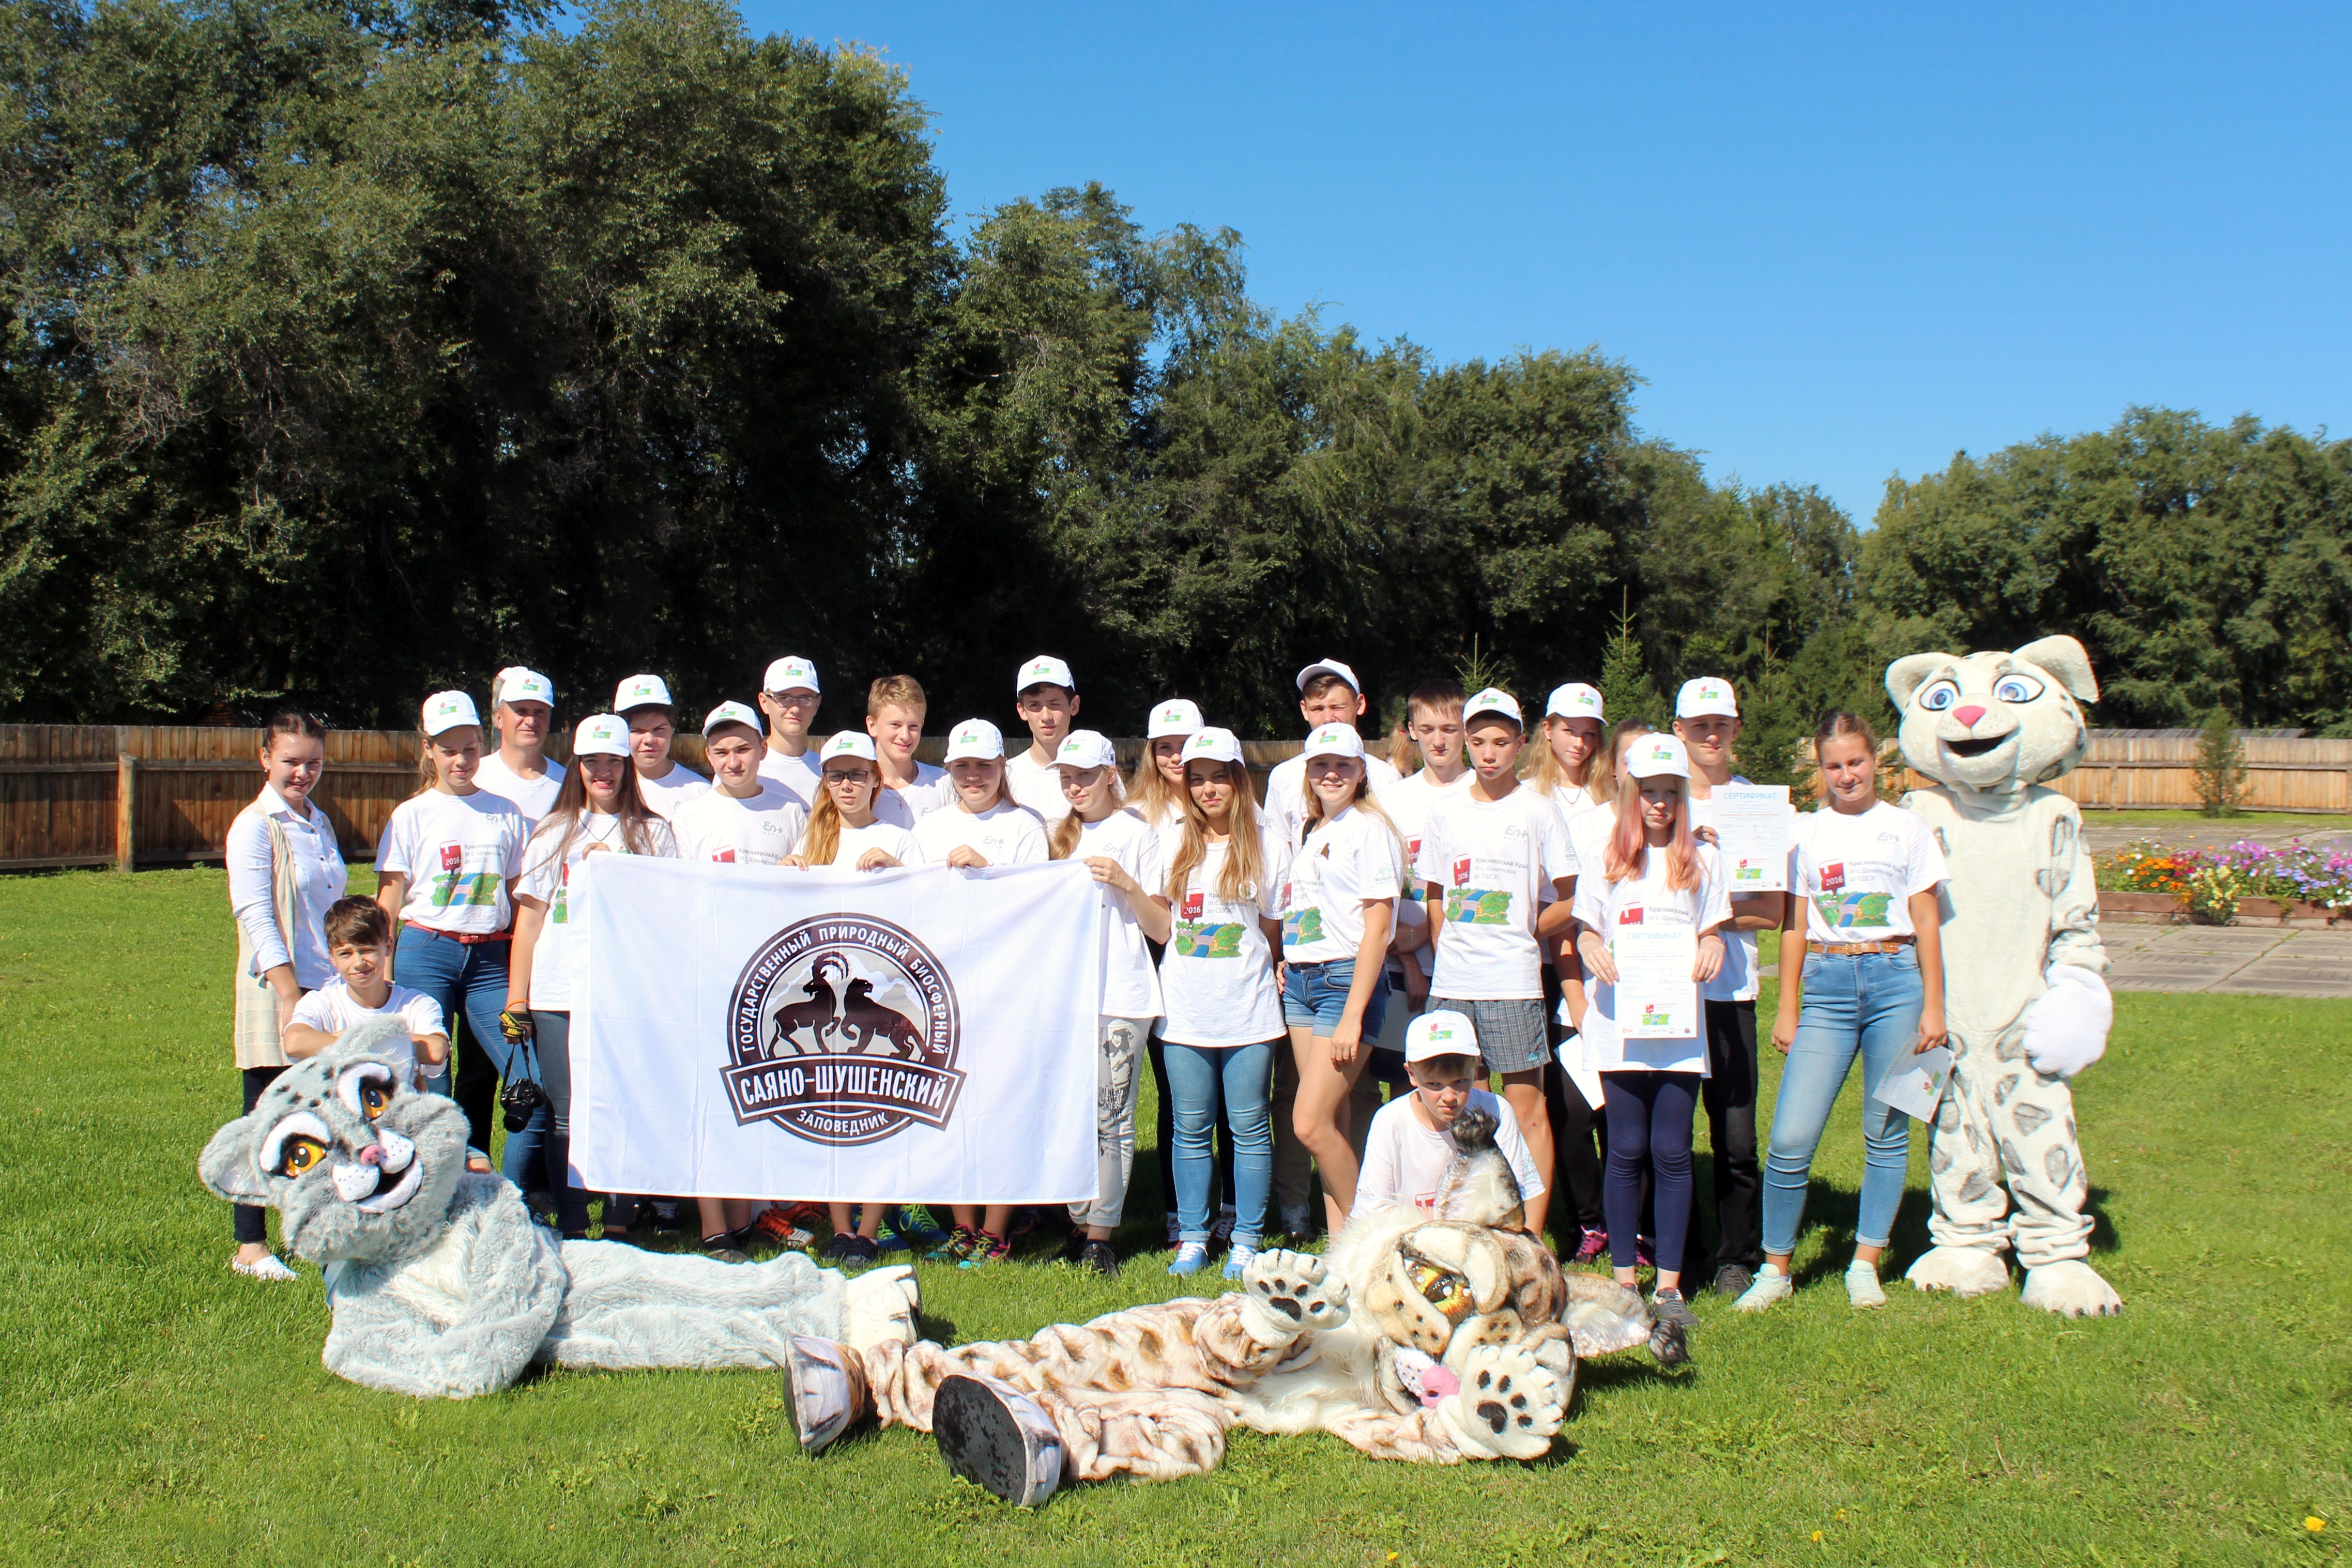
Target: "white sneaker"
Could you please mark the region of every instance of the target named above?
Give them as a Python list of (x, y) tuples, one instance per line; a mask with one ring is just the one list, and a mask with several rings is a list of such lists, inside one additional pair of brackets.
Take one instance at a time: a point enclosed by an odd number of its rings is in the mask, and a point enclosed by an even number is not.
[(1844, 1277), (1851, 1305), (1857, 1309), (1883, 1307), (1887, 1301), (1874, 1263), (1857, 1260), (1851, 1264)]
[(1736, 1309), (1744, 1312), (1759, 1312), (1790, 1297), (1793, 1291), (1793, 1282), (1788, 1272), (1767, 1261), (1757, 1273), (1751, 1286), (1734, 1301)]
[(275, 1282), (297, 1281), (300, 1276), (272, 1252), (250, 1262), (233, 1260), (231, 1265), (233, 1271), (249, 1278)]

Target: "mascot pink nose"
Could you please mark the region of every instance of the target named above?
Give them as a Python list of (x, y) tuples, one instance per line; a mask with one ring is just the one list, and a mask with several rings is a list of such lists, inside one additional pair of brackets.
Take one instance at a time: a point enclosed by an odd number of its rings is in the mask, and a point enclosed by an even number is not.
[(1963, 726), (1972, 728), (1975, 724), (1985, 713), (1986, 709), (1979, 706), (1970, 706), (1955, 709), (1954, 716)]
[(369, 1166), (380, 1166), (384, 1158), (384, 1149), (379, 1145), (366, 1146), (358, 1152), (357, 1158), (362, 1164)]

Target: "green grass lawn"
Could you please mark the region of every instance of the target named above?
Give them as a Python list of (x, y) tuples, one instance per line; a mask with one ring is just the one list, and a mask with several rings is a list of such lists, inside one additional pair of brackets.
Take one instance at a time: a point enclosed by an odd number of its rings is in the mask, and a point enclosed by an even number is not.
[[(2099, 1217), (2094, 1260), (2127, 1300), (2120, 1321), (2063, 1322), (2003, 1297), (1960, 1303), (1896, 1289), (1885, 1311), (1855, 1314), (1841, 1289), (1860, 1160), (1852, 1089), (1824, 1149), (1795, 1301), (1758, 1320), (1704, 1296), (1692, 1366), (1670, 1376), (1636, 1355), (1586, 1365), (1570, 1420), (1547, 1462), (1428, 1469), (1368, 1460), (1333, 1438), (1235, 1436), (1223, 1470), (1189, 1483), (1078, 1487), (1030, 1515), (948, 1477), (926, 1437), (866, 1432), (809, 1463), (792, 1442), (771, 1375), (553, 1375), (471, 1404), (422, 1404), (341, 1383), (320, 1365), (326, 1315), (320, 1279), (268, 1288), (228, 1273), (228, 1214), (192, 1174), (200, 1145), (236, 1108), (226, 980), (235, 947), (219, 872), (0, 878), (0, 1559), (93, 1563), (951, 1563), (1409, 1564), (1776, 1563), (2079, 1564), (2336, 1562), (2352, 1521), (2352, 1348), (2345, 1333), (2352, 1254), (2344, 1062), (2352, 1004), (2198, 996), (2121, 996), (2112, 1051), (2078, 1086)], [(1034, 1261), (975, 1275), (925, 1268), (927, 1330), (944, 1339), (1008, 1336), (1181, 1291), (1160, 1254), (1139, 1250), (1116, 1282)], [(1924, 1136), (1895, 1245), (1898, 1266), (1925, 1247)]]
[(2152, 836), (2161, 836), (2161, 831), (2186, 824), (2224, 830), (2233, 827), (2294, 830), (2318, 834), (2352, 832), (2352, 815), (2338, 813), (2312, 813), (2259, 810), (2244, 810), (2220, 817), (2210, 817), (2196, 809), (2158, 809), (2116, 810), (2086, 809), (2081, 812), (2086, 826), (2136, 830), (2146, 828)]

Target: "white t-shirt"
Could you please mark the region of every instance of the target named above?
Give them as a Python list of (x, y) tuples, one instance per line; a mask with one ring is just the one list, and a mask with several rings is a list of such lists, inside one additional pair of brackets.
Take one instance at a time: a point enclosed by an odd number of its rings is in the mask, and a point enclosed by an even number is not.
[(568, 770), (552, 759), (542, 759), (543, 777), (529, 781), (506, 764), (495, 750), (482, 758), (472, 779), (477, 787), (514, 801), (528, 823), (533, 826), (553, 810)]
[(1290, 862), (1283, 908), (1284, 959), (1288, 962), (1317, 963), (1356, 957), (1365, 934), (1364, 902), (1400, 896), (1405, 877), (1402, 846), (1387, 822), (1352, 806), (1338, 817), (1317, 826)]
[[(1702, 993), (1706, 1000), (1751, 1001), (1759, 998), (1760, 983), (1758, 933), (1725, 931), (1725, 961), (1716, 978), (1706, 985)], [(1689, 800), (1690, 818), (1693, 831), (1714, 824), (1714, 804), (1712, 799)], [(1749, 780), (1735, 775), (1730, 783), (1746, 784)]]
[[(1171, 906), (1171, 935), (1160, 964), (1165, 1019), (1162, 1039), (1195, 1047), (1223, 1048), (1283, 1039), (1285, 1025), (1271, 950), (1260, 921), (1278, 917), (1287, 854), (1275, 829), (1260, 823), (1261, 877), (1252, 897), (1228, 902), (1217, 892), (1230, 845), (1205, 843), (1202, 862), (1188, 873), (1184, 898)], [(1163, 894), (1183, 837), (1180, 829), (1161, 833), (1160, 863), (1146, 886)]]
[[(1106, 886), (1098, 889), (1111, 918), (1104, 923), (1101, 1015), (1108, 1018), (1152, 1019), (1160, 1015), (1162, 1004), (1159, 978), (1146, 939), (1127, 896)], [(1097, 822), (1080, 824), (1080, 837), (1069, 858), (1081, 861), (1099, 856), (1113, 859), (1150, 894), (1164, 883), (1160, 836), (1136, 814), (1120, 809)]]
[[(560, 823), (542, 826), (525, 852), (525, 868), (518, 891), (546, 904), (546, 912), (533, 952), (528, 996), (534, 1010), (569, 1011), (573, 1004), (573, 967), (576, 944), (583, 939), (586, 887), (573, 884), (572, 873), (591, 853), (627, 852), (618, 815), (592, 813), (580, 818), (581, 831), (573, 839), (561, 865), (553, 861), (555, 836), (562, 831)], [(646, 825), (650, 855), (676, 859), (677, 843), (669, 823), (657, 820)]]
[(408, 878), (401, 919), (446, 934), (494, 935), (511, 925), (510, 891), (521, 867), (522, 847), (530, 831), (519, 808), (509, 799), (482, 789), (462, 797), (431, 789), (403, 802), (394, 812), (379, 842), (376, 863), (379, 873), (398, 873)]
[[(1425, 768), (1402, 777), (1384, 793), (1378, 793), (1379, 802), (1390, 815), (1404, 842), (1407, 868), (1416, 865), (1430, 810), (1439, 800), (1465, 791), (1475, 779), (1475, 771), (1465, 768), (1450, 785), (1438, 785), (1430, 770)], [(1418, 930), (1421, 936), (1412, 945), (1426, 956), (1428, 913), (1424, 902), (1424, 890), (1418, 877), (1409, 877), (1409, 884), (1397, 907), (1396, 921), (1401, 931)]]
[(1602, 803), (1600, 798), (1586, 788), (1563, 784), (1546, 797), (1551, 801), (1564, 826), (1584, 813), (1600, 807)]
[(1034, 761), (1027, 747), (1005, 759), (1007, 783), (1016, 802), (1036, 812), (1048, 827), (1069, 814), (1069, 805), (1062, 790), (1059, 768), (1051, 762), (1040, 764)]
[(1864, 812), (1847, 814), (1826, 808), (1796, 816), (1790, 860), (1789, 883), (1807, 903), (1807, 938), (1828, 943), (1856, 943), (1916, 935), (1906, 903), (1910, 896), (1931, 890), (1949, 878), (1947, 864), (1931, 830), (1918, 816), (1881, 800)]
[(666, 820), (671, 818), (679, 807), (710, 790), (711, 786), (708, 778), (673, 760), (669, 771), (657, 779), (649, 779), (639, 773), (637, 781), (643, 800), (648, 810)]
[(1431, 995), (1470, 1001), (1542, 998), (1541, 958), (1534, 927), (1541, 906), (1558, 897), (1555, 881), (1574, 875), (1575, 861), (1558, 811), (1549, 800), (1521, 785), (1498, 802), (1485, 802), (1467, 790), (1444, 796), (1430, 810), (1414, 870), (1416, 884), (1436, 883), (1443, 891), (1443, 907), (1430, 912), (1445, 923), (1436, 937)]
[[(1624, 925), (1695, 927), (1702, 933), (1730, 919), (1728, 891), (1713, 845), (1697, 845), (1699, 881), (1696, 889), (1678, 891), (1667, 886), (1668, 855), (1661, 850), (1645, 852), (1642, 875), (1611, 883), (1600, 864), (1579, 878), (1573, 906), (1577, 921), (1605, 936)], [(1586, 1066), (1597, 1071), (1643, 1070), (1708, 1073), (1708, 1057), (1703, 1031), (1685, 1038), (1622, 1040), (1615, 1026), (1615, 988), (1587, 974), (1586, 987), (1589, 1002), (1580, 1030)]]
[[(1615, 814), (1606, 806), (1598, 805), (1569, 813), (1564, 821), (1571, 858), (1577, 864), (1580, 889), (1583, 878), (1605, 876), (1604, 862), (1607, 841), (1615, 826)], [(1564, 994), (1555, 1005), (1555, 1019), (1565, 1029), (1572, 1030), (1576, 1028)]]
[(797, 797), (772, 780), (762, 779), (759, 796), (740, 800), (715, 788), (680, 805), (670, 819), (681, 859), (774, 866), (791, 853), (804, 832), (809, 814)]
[(760, 775), (779, 784), (797, 800), (804, 810), (812, 808), (820, 784), (821, 771), (817, 747), (814, 743), (799, 757), (789, 756), (780, 751), (772, 741), (758, 768)]
[[(1352, 1214), (1370, 1214), (1405, 1203), (1423, 1209), (1433, 1208), (1443, 1175), (1460, 1151), (1451, 1133), (1426, 1126), (1414, 1111), (1415, 1092), (1407, 1089), (1381, 1107), (1370, 1123), (1357, 1183)], [(1496, 1146), (1511, 1168), (1524, 1199), (1532, 1199), (1546, 1190), (1518, 1131), (1515, 1115), (1500, 1099), (1484, 1089), (1473, 1089), (1465, 1108), (1483, 1111), (1496, 1120)]]
[[(878, 820), (864, 828), (842, 824), (835, 856), (829, 864), (854, 869), (866, 851), (878, 848), (905, 866), (924, 864), (925, 857), (910, 831)], [(807, 840), (805, 831), (792, 852), (805, 855)]]
[(992, 866), (1040, 862), (1049, 858), (1045, 833), (1035, 813), (1019, 806), (1000, 802), (979, 813), (966, 812), (960, 804), (929, 812), (913, 826), (911, 836), (924, 863), (942, 863), (957, 846), (970, 846)]
[[(1297, 846), (1304, 830), (1307, 810), (1306, 758), (1300, 754), (1277, 764), (1269, 773), (1262, 816), (1273, 823), (1287, 845)], [(1389, 793), (1402, 780), (1395, 768), (1379, 758), (1368, 755), (1365, 761), (1371, 797), (1385, 809)]]
[[(291, 1020), (316, 1030), (338, 1035), (369, 1019), (400, 1017), (410, 1035), (444, 1035), (447, 1033), (440, 1003), (425, 993), (392, 983), (383, 1007), (370, 1009), (352, 995), (347, 982), (339, 978), (301, 997), (294, 1010)], [(383, 1053), (402, 1060), (399, 1082), (404, 1088), (412, 1084), (418, 1066), (412, 1040), (405, 1038), (385, 1043)]]
[(886, 787), (877, 788), (872, 807), (878, 821), (910, 831), (919, 820), (940, 810), (954, 807), (953, 791), (943, 768), (917, 762), (915, 781), (903, 789)]

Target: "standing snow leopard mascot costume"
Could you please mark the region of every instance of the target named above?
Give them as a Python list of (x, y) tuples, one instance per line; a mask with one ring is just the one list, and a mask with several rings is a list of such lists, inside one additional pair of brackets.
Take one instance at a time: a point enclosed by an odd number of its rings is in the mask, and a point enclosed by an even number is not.
[(1907, 763), (1938, 787), (1909, 793), (1903, 802), (1933, 830), (1951, 871), (1941, 895), (1947, 1009), (1955, 1066), (1930, 1136), (1934, 1246), (1907, 1270), (1917, 1289), (1974, 1295), (2005, 1289), (2011, 1279), (2001, 1252), (2012, 1246), (2026, 1270), (2023, 1302), (2068, 1316), (2111, 1315), (2121, 1310), (2117, 1292), (2084, 1261), (2093, 1222), (2083, 1212), (2088, 1186), (2068, 1080), (2103, 1055), (2112, 1018), (2093, 868), (2075, 803), (2045, 785), (2075, 767), (2088, 741), (2077, 701), (2095, 701), (2099, 692), (2084, 647), (2071, 636), (2050, 636), (2010, 653), (1913, 653), (1890, 664), (1885, 684), (1901, 716), (1900, 747)]

